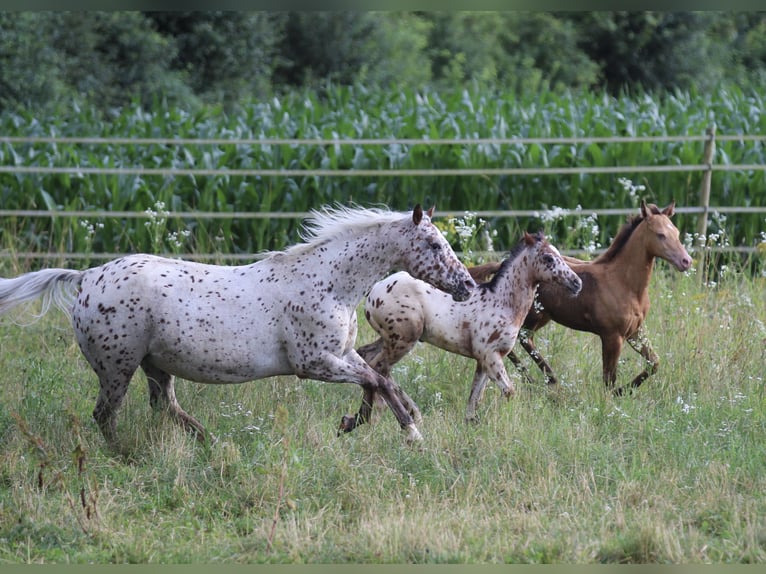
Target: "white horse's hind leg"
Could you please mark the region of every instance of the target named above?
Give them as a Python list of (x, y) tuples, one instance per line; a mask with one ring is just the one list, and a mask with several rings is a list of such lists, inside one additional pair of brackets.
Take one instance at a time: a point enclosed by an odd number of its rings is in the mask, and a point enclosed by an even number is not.
[(174, 390), (174, 376), (144, 360), (141, 365), (146, 375), (149, 388), (150, 404), (154, 409), (163, 408), (173, 416), (174, 420), (186, 430), (195, 433), (199, 441), (204, 441), (208, 434), (202, 424), (182, 409), (176, 398)]
[(116, 440), (116, 415), (123, 401), (129, 385), (132, 374), (127, 375), (123, 374), (107, 374), (99, 373), (100, 390), (93, 413), (93, 416), (99, 428), (107, 443), (114, 444)]

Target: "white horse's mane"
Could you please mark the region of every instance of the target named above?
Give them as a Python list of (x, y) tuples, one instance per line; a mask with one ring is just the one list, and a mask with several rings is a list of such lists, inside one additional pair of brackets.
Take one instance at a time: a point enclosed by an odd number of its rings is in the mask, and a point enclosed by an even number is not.
[(319, 209), (312, 209), (309, 216), (304, 222), (299, 235), (304, 242), (293, 245), (280, 252), (268, 252), (266, 256), (272, 256), (280, 253), (289, 254), (295, 254), (303, 252), (324, 241), (344, 235), (354, 234), (367, 229), (374, 225), (391, 224), (400, 221), (408, 215), (406, 213), (392, 211), (386, 208), (366, 208), (355, 205), (347, 206), (336, 204), (332, 206), (324, 206)]
[(347, 233), (351, 233), (368, 228), (372, 225), (392, 223), (401, 220), (407, 214), (391, 211), (385, 208), (365, 208), (353, 205), (348, 207), (337, 204), (331, 207), (325, 206), (318, 210), (314, 209), (310, 211), (310, 216), (304, 223), (300, 236), (302, 240), (308, 243), (334, 237)]

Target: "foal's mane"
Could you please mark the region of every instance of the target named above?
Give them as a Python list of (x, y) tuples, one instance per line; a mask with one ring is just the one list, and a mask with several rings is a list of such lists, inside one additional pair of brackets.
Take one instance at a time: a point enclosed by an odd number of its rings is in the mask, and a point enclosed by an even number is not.
[[(598, 262), (605, 263), (613, 260), (626, 244), (639, 224), (646, 220), (641, 213), (633, 216), (621, 227), (616, 236), (606, 251), (592, 261), (593, 263)], [(649, 203), (647, 207), (654, 215), (662, 213), (657, 206)]]
[[(523, 237), (509, 252), (506, 258), (501, 263), (491, 280), (485, 283), (479, 283), (478, 287), (482, 289), (487, 289), (493, 292), (499, 283), (522, 251), (528, 247)], [(542, 232), (538, 232), (533, 235), (536, 244), (543, 240), (543, 236)]]
[(365, 208), (357, 206), (343, 206), (337, 204), (331, 207), (325, 206), (318, 210), (312, 209), (309, 216), (305, 221), (299, 235), (304, 242), (293, 245), (281, 252), (273, 252), (268, 254), (284, 253), (292, 255), (305, 252), (322, 243), (341, 236), (354, 235), (380, 225), (388, 225), (402, 220), (407, 214), (392, 211), (381, 208)]

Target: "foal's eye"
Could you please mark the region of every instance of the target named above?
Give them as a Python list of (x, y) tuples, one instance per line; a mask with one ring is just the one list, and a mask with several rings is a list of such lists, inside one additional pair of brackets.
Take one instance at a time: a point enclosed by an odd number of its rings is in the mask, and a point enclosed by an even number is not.
[(663, 240), (667, 239), (666, 238), (666, 235), (663, 233), (658, 233), (657, 235), (658, 239)]

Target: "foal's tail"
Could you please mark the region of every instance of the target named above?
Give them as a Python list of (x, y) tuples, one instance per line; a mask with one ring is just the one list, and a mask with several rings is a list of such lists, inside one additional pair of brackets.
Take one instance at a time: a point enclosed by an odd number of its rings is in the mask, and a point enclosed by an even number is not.
[(9, 279), (0, 278), (0, 315), (22, 304), (43, 297), (41, 312), (34, 317), (38, 319), (48, 312), (52, 303), (70, 317), (71, 311), (82, 276), (82, 271), (53, 268), (27, 273), (15, 278)]

